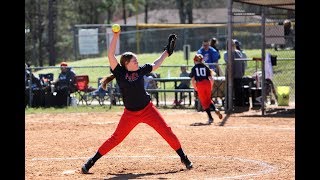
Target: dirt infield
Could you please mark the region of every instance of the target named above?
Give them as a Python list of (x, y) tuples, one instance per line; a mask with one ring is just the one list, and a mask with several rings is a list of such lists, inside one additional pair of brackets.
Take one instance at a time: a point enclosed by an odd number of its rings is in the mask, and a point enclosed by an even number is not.
[(180, 110), (160, 109), (162, 114), (180, 140), (183, 147), (189, 158), (194, 163), (194, 169), (186, 170), (177, 155), (155, 130), (144, 124), (140, 124), (127, 136), (125, 140), (98, 161), (90, 170), (91, 174), (80, 174), (80, 167), (114, 131), (122, 112), (109, 112), (42, 114), (28, 114), (25, 119), (26, 127), (25, 133), (26, 137), (25, 146), (26, 179), (59, 179), (63, 180), (88, 179), (198, 179), (281, 179), (291, 180), (295, 179), (295, 119), (294, 114), (281, 116), (277, 115), (265, 117), (261, 117), (261, 112), (250, 111), (245, 113), (231, 115), (219, 120), (214, 113), (214, 124), (206, 125), (207, 118), (205, 113), (192, 110)]

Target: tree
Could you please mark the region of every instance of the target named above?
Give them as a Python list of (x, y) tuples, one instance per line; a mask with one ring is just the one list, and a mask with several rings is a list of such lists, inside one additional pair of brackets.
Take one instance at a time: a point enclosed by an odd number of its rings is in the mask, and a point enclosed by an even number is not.
[(192, 14), (193, 4), (193, 0), (176, 0), (176, 6), (179, 10), (180, 23), (185, 24), (186, 22), (187, 19), (188, 21), (189, 22), (187, 23), (192, 24), (193, 20)]
[(112, 20), (119, 4), (120, 3), (119, 0), (111, 0), (113, 1), (107, 0), (103, 0), (101, 5), (98, 10), (100, 14), (103, 14), (105, 11), (107, 15), (106, 22), (102, 22), (104, 23), (111, 24), (112, 22)]
[[(55, 48), (56, 40), (55, 35), (56, 25), (57, 7), (56, 3), (58, 2), (55, 0), (49, 0), (48, 7), (48, 22), (49, 20), (48, 27), (48, 44), (49, 60), (49, 64), (50, 66), (54, 66), (56, 62), (56, 53)], [(40, 66), (43, 66), (43, 64), (40, 64)], [(39, 47), (40, 49), (42, 48), (40, 47)]]
[(126, 21), (127, 23), (126, 18), (126, 0), (122, 0), (122, 6), (123, 16), (124, 24), (127, 24)]
[(42, 37), (45, 30), (46, 20), (47, 11), (43, 8), (47, 6), (47, 5), (46, 1), (36, 0), (26, 0), (25, 3), (25, 28), (30, 30), (28, 31), (29, 35), (27, 35), (31, 38), (28, 38), (29, 42), (27, 43), (25, 49), (30, 52), (25, 54), (30, 55), (32, 56), (30, 57), (26, 57), (26, 61), (29, 61), (27, 62), (33, 64), (36, 66), (41, 65), (39, 66), (43, 66), (43, 61), (44, 51), (43, 46), (44, 42)]

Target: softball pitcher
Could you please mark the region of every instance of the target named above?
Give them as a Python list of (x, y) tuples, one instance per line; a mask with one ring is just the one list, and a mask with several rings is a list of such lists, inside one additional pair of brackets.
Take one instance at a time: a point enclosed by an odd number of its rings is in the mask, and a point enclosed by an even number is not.
[(206, 112), (209, 118), (208, 123), (209, 124), (213, 123), (213, 118), (211, 114), (211, 109), (209, 108), (213, 108), (213, 109), (220, 119), (222, 119), (222, 115), (219, 110), (215, 107), (211, 97), (213, 84), (214, 82), (212, 75), (212, 70), (209, 69), (203, 62), (203, 56), (200, 54), (196, 54), (194, 58), (194, 63), (196, 64), (192, 67), (190, 75), (192, 86), (193, 84), (194, 90), (198, 92), (198, 97), (203, 108)]
[(187, 169), (191, 169), (193, 164), (188, 158), (183, 151), (180, 143), (178, 139), (152, 102), (149, 94), (144, 90), (144, 78), (143, 76), (159, 68), (165, 58), (172, 54), (175, 47), (176, 34), (171, 34), (168, 39), (169, 41), (162, 54), (151, 64), (146, 64), (142, 66), (138, 66), (138, 60), (137, 55), (131, 52), (126, 52), (121, 55), (120, 64), (116, 58), (115, 51), (117, 42), (120, 36), (120, 32), (113, 32), (113, 36), (110, 44), (110, 48), (108, 52), (108, 57), (112, 74), (102, 80), (102, 85), (105, 89), (107, 83), (108, 83), (115, 77), (120, 88), (125, 108), (115, 131), (98, 149), (94, 156), (88, 159), (86, 163), (82, 166), (81, 171), (83, 174), (87, 174), (96, 161), (106, 154), (116, 146), (123, 141), (126, 136), (131, 132), (134, 127), (140, 123), (146, 123), (157, 131), (171, 147), (180, 156), (181, 162), (185, 165)]

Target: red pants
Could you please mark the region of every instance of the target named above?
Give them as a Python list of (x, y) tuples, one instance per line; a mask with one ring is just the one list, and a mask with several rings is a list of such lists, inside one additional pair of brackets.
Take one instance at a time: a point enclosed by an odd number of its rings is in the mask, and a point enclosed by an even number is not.
[(212, 92), (212, 88), (211, 84), (209, 80), (201, 80), (203, 81), (196, 82), (197, 89), (198, 95), (198, 97), (203, 108), (205, 110), (209, 108), (211, 103), (213, 104), (212, 97), (211, 99)]
[(166, 123), (156, 107), (155, 107), (151, 101), (145, 108), (139, 111), (130, 111), (124, 108), (124, 112), (115, 131), (110, 138), (105, 141), (99, 148), (98, 151), (101, 155), (104, 155), (124, 140), (124, 139), (131, 131), (134, 127), (140, 123), (146, 123), (157, 131), (167, 142), (174, 150), (178, 150), (181, 146), (181, 145), (178, 139), (171, 129)]

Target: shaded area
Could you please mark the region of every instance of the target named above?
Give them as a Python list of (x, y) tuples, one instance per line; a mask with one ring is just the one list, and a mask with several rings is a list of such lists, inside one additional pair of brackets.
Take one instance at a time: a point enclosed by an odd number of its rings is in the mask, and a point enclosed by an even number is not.
[[(196, 122), (189, 125), (191, 126), (205, 126), (210, 125), (213, 123), (209, 124), (208, 122), (208, 121), (204, 123), (202, 122)], [(225, 116), (224, 114), (222, 121), (217, 125), (220, 126), (224, 126), (224, 125), (230, 116), (230, 114), (226, 114)], [(214, 121), (215, 123), (215, 120)]]
[[(138, 179), (145, 176), (160, 175), (172, 174), (176, 173), (180, 171), (183, 171), (183, 169), (179, 170), (171, 171), (164, 172), (150, 173), (139, 173), (135, 174), (131, 173), (115, 174), (109, 174), (112, 175), (116, 176), (114, 177), (113, 177), (105, 179), (105, 180), (109, 179), (107, 180), (115, 180), (132, 179)], [(169, 179), (167, 178), (162, 177), (160, 178), (156, 178), (159, 179)]]
[(230, 116), (230, 114), (226, 114), (228, 115), (224, 116), (223, 120), (220, 122), (218, 126), (224, 126), (224, 125), (229, 118)]
[(243, 117), (276, 117), (291, 118), (295, 118), (295, 109), (278, 108), (271, 108), (266, 110), (266, 114), (264, 115), (259, 114), (261, 113), (261, 112), (258, 114), (254, 114), (240, 115)]
[(203, 126), (212, 125), (207, 122), (205, 123), (201, 122), (198, 122), (190, 124), (190, 126)]

